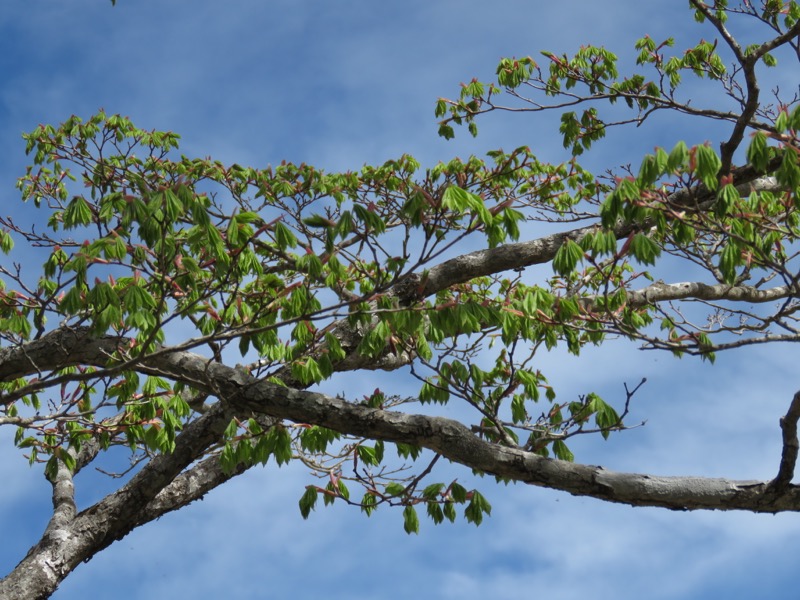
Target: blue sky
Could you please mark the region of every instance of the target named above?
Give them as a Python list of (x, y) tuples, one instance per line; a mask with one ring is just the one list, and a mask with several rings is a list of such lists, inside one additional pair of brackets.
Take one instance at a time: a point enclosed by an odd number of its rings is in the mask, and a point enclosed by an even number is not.
[[(500, 57), (534, 55), (544, 49), (568, 53), (587, 43), (602, 44), (623, 57), (642, 34), (688, 40), (711, 35), (694, 23), (683, 2), (636, 2), (632, 0), (480, 3), (470, 0), (313, 2), (309, 0), (120, 0), (114, 9), (107, 0), (8, 2), (0, 14), (0, 147), (0, 196), (6, 214), (42, 219), (21, 206), (14, 184), (27, 163), (20, 134), (42, 123), (58, 123), (73, 113), (87, 117), (99, 108), (130, 116), (139, 127), (178, 131), (182, 153), (257, 166), (288, 160), (344, 171), (410, 152), (427, 165), (453, 157), (528, 144), (544, 160), (563, 160), (556, 115), (485, 118), (477, 141), (460, 132), (451, 143), (437, 137), (433, 109), (437, 97), (457, 95), (459, 81), (490, 78)], [(124, 600), (180, 597), (209, 598), (472, 598), (539, 596), (551, 598), (792, 598), (800, 527), (795, 515), (766, 516), (735, 513), (684, 513), (616, 506), (539, 489), (477, 482), (493, 505), (493, 514), (479, 529), (464, 522), (436, 527), (424, 519), (419, 536), (406, 536), (399, 511), (382, 510), (369, 519), (344, 505), (319, 509), (305, 522), (296, 506), (308, 477), (301, 467), (255, 469), (188, 508), (138, 530), (81, 567), (64, 582), (54, 598), (112, 597)], [(624, 400), (623, 382), (650, 381), (636, 397), (632, 421), (647, 419), (647, 426), (604, 440), (582, 439), (573, 446), (578, 460), (619, 470), (767, 479), (776, 473), (780, 450), (778, 420), (798, 386), (792, 346), (748, 349), (720, 356), (715, 366), (640, 350), (619, 341), (576, 358), (557, 353), (541, 357), (542, 368), (564, 399), (596, 389), (608, 400)], [(0, 464), (1, 571), (6, 574), (38, 538), (49, 514), (49, 485), (12, 449), (9, 432), (0, 432), (5, 458)], [(599, 170), (631, 162), (657, 145), (715, 140), (716, 132), (689, 120), (664, 120), (607, 137), (587, 163)], [(78, 482), (84, 503), (114, 483), (89, 473)], [(384, 373), (346, 382), (354, 395), (389, 385)], [(472, 482), (469, 473), (444, 464), (440, 478)], [(777, 73), (790, 85), (796, 85), (796, 73)], [(698, 102), (707, 91), (697, 87)]]

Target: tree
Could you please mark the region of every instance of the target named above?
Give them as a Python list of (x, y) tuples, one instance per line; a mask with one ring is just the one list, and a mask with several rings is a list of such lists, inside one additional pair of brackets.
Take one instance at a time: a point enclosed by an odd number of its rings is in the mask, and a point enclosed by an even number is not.
[[(443, 458), (488, 475), (636, 506), (776, 512), (800, 509), (794, 474), (800, 394), (791, 399), (781, 427), (785, 450), (773, 478), (755, 482), (618, 473), (575, 462), (568, 441), (575, 436), (622, 431), (638, 385), (616, 409), (596, 394), (561, 400), (531, 359), (559, 345), (574, 353), (614, 337), (712, 361), (716, 353), (750, 344), (796, 340), (798, 141), (800, 110), (794, 97), (763, 103), (757, 79), (763, 67), (800, 57), (798, 3), (765, 1), (761, 5), (691, 2), (695, 18), (706, 23), (715, 41), (702, 41), (684, 53), (672, 53), (670, 41), (639, 40), (636, 73), (620, 77), (615, 56), (600, 47), (584, 47), (575, 54), (501, 60), (495, 85), (472, 80), (456, 99), (437, 102), (441, 136), (452, 137), (460, 124), (477, 134), (477, 118), (489, 111), (558, 111), (570, 162), (548, 165), (527, 148), (450, 161), (425, 170), (410, 156), (353, 172), (328, 174), (304, 164), (257, 169), (177, 156), (178, 135), (139, 129), (123, 116), (102, 114), (38, 128), (25, 137), (34, 163), (19, 183), (23, 198), (47, 213), (47, 229), (27, 228), (3, 218), (2, 250), (11, 255), (14, 242), (44, 254), (41, 274), (4, 266), (0, 314), (3, 425), (16, 428), (15, 442), (52, 483), (54, 513), (41, 539), (0, 586), (0, 596), (46, 598), (75, 567), (141, 525), (192, 502), (258, 463), (300, 460), (324, 477), (300, 491), (300, 512), (307, 517), (319, 501), (353, 504), (368, 514), (383, 505), (400, 507), (406, 532), (417, 532), (423, 510), (435, 524), (459, 515), (478, 524), (492, 508), (479, 490), (436, 479), (436, 464)], [(622, 169), (595, 177), (578, 160), (611, 127), (639, 124), (662, 110), (724, 123), (727, 131), (718, 148), (677, 143), (643, 158), (637, 172)], [(89, 507), (76, 506), (73, 477), (117, 445), (130, 448), (134, 463), (119, 489)], [(364, 398), (330, 397), (314, 387), (345, 372), (377, 369), (396, 371), (420, 386), (416, 397), (398, 397), (381, 388)], [(715, 82), (722, 95), (711, 109), (683, 97), (682, 78), (695, 76)], [(468, 422), (413, 412), (413, 403), (464, 403), (475, 411)], [(752, 21), (768, 28), (767, 40), (742, 48), (732, 33)], [(553, 276), (536, 282), (527, 268), (550, 263)], [(676, 266), (694, 279), (675, 282)]]

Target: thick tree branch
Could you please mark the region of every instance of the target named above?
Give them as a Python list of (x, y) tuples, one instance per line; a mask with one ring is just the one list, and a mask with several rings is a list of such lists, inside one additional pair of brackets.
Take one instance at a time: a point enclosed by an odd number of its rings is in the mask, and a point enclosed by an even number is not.
[(43, 537), (57, 539), (61, 536), (71, 523), (77, 512), (75, 500), (73, 474), (63, 461), (58, 461), (56, 473), (51, 478), (53, 506), (53, 515), (47, 527)]
[[(689, 299), (693, 300), (716, 301), (723, 300), (739, 302), (760, 303), (765, 303), (797, 296), (800, 292), (800, 285), (778, 286), (767, 289), (762, 289), (752, 286), (720, 284), (708, 284), (697, 282), (666, 283), (659, 281), (639, 290), (631, 291), (627, 293), (627, 304), (637, 307), (663, 302)], [(586, 303), (591, 306), (591, 299), (587, 299)]]
[(223, 471), (220, 465), (219, 457), (215, 455), (205, 459), (190, 469), (180, 474), (153, 499), (141, 512), (136, 519), (137, 525), (146, 523), (156, 519), (169, 512), (177, 510), (203, 497), (218, 486), (245, 472), (247, 468), (242, 465), (230, 472)]
[(739, 509), (757, 512), (800, 511), (800, 492), (793, 487), (777, 497), (767, 497), (768, 482), (746, 481), (690, 477), (661, 477), (629, 473), (616, 473), (597, 467), (543, 458), (530, 452), (498, 445), (480, 439), (461, 423), (446, 418), (390, 412), (353, 404), (317, 393), (292, 390), (264, 382), (257, 382), (249, 386), (236, 402), (244, 408), (291, 420), (317, 424), (348, 434), (416, 445), (427, 448), (453, 461), (475, 469), (517, 481), (634, 506), (659, 506), (674, 509)]
[[(508, 270), (523, 268), (537, 264), (543, 264), (551, 261), (562, 244), (568, 239), (578, 241), (587, 234), (597, 230), (596, 224), (563, 232), (547, 235), (531, 241), (506, 244), (494, 248), (477, 251), (450, 259), (430, 269), (419, 291), (420, 296), (427, 297), (458, 283)], [(764, 191), (777, 191), (781, 189), (775, 177), (764, 177), (749, 166), (734, 170), (734, 182), (743, 194)], [(694, 201), (701, 204), (714, 199), (715, 195), (701, 188), (696, 190), (680, 190), (670, 195), (666, 202), (680, 206), (689, 204)], [(620, 224), (614, 229), (618, 239), (624, 238), (636, 228), (647, 227), (647, 223), (638, 225)], [(780, 161), (773, 161), (770, 165), (770, 170), (776, 169)]]
[[(319, 425), (346, 434), (420, 446), (470, 468), (520, 482), (635, 506), (657, 506), (675, 509), (737, 509), (758, 512), (800, 511), (800, 491), (789, 483), (796, 458), (796, 416), (799, 394), (784, 422), (785, 450), (779, 476), (775, 481), (743, 481), (690, 477), (662, 477), (631, 473), (617, 473), (598, 467), (547, 459), (521, 449), (498, 445), (476, 437), (468, 427), (452, 419), (379, 410), (317, 393), (293, 389), (254, 378), (247, 373), (188, 352), (163, 349), (155, 356), (142, 357), (133, 367), (141, 373), (158, 375), (189, 383), (221, 398), (210, 410), (186, 426), (177, 439), (174, 452), (155, 457), (122, 488), (76, 516), (70, 489), (71, 476), (62, 465), (54, 489), (56, 513), (45, 535), (8, 577), (0, 583), (0, 597), (16, 597), (24, 591), (27, 597), (46, 597), (72, 569), (143, 523), (188, 504), (244, 469), (224, 474), (213, 457), (184, 472), (220, 436), (234, 414), (260, 414), (275, 418)], [(87, 328), (55, 330), (41, 339), (3, 351), (0, 374), (4, 378), (22, 377), (79, 363), (104, 367), (121, 340), (116, 336), (93, 337)]]
[[(76, 516), (64, 509), (56, 513), (43, 537), (8, 577), (0, 581), (0, 598), (46, 598), (55, 590), (58, 584), (76, 567), (127, 534), (141, 524), (179, 507), (179, 502), (169, 494), (183, 487), (189, 494), (185, 503), (200, 497), (209, 484), (220, 479), (212, 477), (211, 471), (198, 477), (196, 472), (181, 479), (175, 479), (188, 466), (212, 443), (218, 440), (234, 413), (229, 405), (221, 403), (213, 407), (205, 414), (187, 425), (177, 440), (173, 453), (158, 455), (145, 465), (126, 485)], [(96, 353), (92, 362), (100, 366), (108, 359), (105, 350), (108, 340), (77, 336), (73, 330), (71, 336), (88, 349), (83, 358), (91, 359), (92, 350)], [(57, 354), (43, 352), (38, 364), (45, 364)], [(234, 369), (226, 388), (230, 390), (236, 378)]]
[(793, 476), (800, 448), (800, 442), (798, 442), (797, 427), (800, 416), (800, 392), (797, 392), (794, 396), (786, 415), (780, 419), (780, 426), (782, 430), (783, 444), (782, 455), (778, 474), (772, 483), (776, 489), (781, 490), (785, 489), (789, 484)]
[[(468, 467), (518, 481), (615, 502), (639, 506), (659, 506), (674, 509), (735, 509), (759, 512), (800, 511), (800, 492), (792, 486), (778, 493), (765, 481), (743, 481), (690, 477), (658, 477), (650, 475), (611, 472), (599, 467), (546, 459), (521, 449), (499, 446), (476, 437), (465, 425), (450, 419), (385, 411), (351, 403), (319, 393), (292, 389), (243, 375), (241, 371), (208, 361), (205, 357), (186, 352), (159, 355), (157, 364), (149, 364), (146, 357), (137, 369), (145, 373), (159, 374), (177, 379), (205, 380), (221, 392), (222, 403), (238, 414), (254, 413), (327, 427), (347, 434), (421, 446)], [(104, 341), (85, 334), (81, 341), (85, 357), (90, 358), (91, 348), (98, 350), (95, 359), (102, 366)], [(114, 496), (124, 499), (141, 485), (141, 478), (135, 478)], [(169, 457), (158, 457), (146, 477), (161, 473), (160, 461), (167, 461)], [(46, 352), (36, 357), (39, 365), (48, 364)], [(117, 500), (113, 498), (101, 504), (113, 505)], [(158, 485), (146, 485), (145, 489), (154, 490)]]

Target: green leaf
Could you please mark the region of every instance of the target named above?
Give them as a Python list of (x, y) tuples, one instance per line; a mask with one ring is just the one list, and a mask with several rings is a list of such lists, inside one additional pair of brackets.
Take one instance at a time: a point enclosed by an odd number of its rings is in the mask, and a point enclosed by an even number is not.
[(661, 170), (663, 166), (659, 164), (657, 157), (653, 155), (647, 155), (642, 161), (637, 179), (637, 184), (643, 188), (651, 187), (656, 181), (661, 174)]
[(477, 490), (473, 490), (471, 494), (471, 498), (469, 503), (465, 510), (465, 517), (468, 522), (473, 523), (477, 526), (481, 524), (483, 519), (484, 514), (489, 515), (491, 512), (491, 505)]
[(657, 243), (648, 235), (641, 233), (637, 233), (632, 238), (629, 250), (630, 254), (634, 257), (641, 263), (649, 265), (654, 265), (656, 260), (660, 255), (661, 249)]
[(448, 519), (452, 524), (456, 518), (455, 503), (450, 501), (444, 503), (442, 510), (444, 517)]
[(460, 503), (464, 503), (467, 498), (467, 490), (462, 486), (456, 482), (453, 482), (450, 487), (450, 495), (455, 502)]
[(453, 139), (455, 135), (453, 127), (445, 123), (440, 123), (438, 130), (438, 135), (443, 138), (448, 140)]
[(318, 214), (314, 214), (310, 216), (302, 219), (302, 222), (310, 227), (319, 228), (324, 228), (331, 227), (335, 226), (335, 223), (328, 219)]
[(369, 516), (377, 509), (377, 499), (375, 495), (367, 491), (362, 498), (361, 503), (361, 508), (362, 512)]
[(727, 284), (734, 284), (736, 279), (736, 269), (741, 263), (741, 252), (738, 246), (731, 241), (722, 248), (719, 259), (719, 268)]
[(71, 229), (80, 226), (88, 225), (92, 219), (92, 210), (86, 200), (80, 196), (75, 196), (70, 202), (64, 211), (63, 215), (64, 229)]
[(434, 523), (438, 525), (438, 524), (442, 523), (445, 517), (443, 510), (440, 504), (432, 501), (427, 503), (426, 509), (428, 515)]
[(419, 519), (416, 510), (413, 506), (409, 505), (403, 509), (404, 527), (405, 532), (409, 534), (413, 533), (418, 534), (419, 532)]
[(396, 482), (391, 482), (386, 485), (385, 490), (385, 494), (392, 496), (400, 496), (404, 494), (406, 490), (406, 487), (400, 483)]
[(736, 188), (733, 184), (727, 184), (719, 190), (717, 197), (717, 201), (714, 207), (716, 216), (721, 217), (728, 215), (740, 199), (739, 194)]
[(135, 283), (134, 285), (129, 286), (123, 297), (127, 312), (152, 311), (156, 306), (156, 301), (147, 291)]
[(568, 237), (558, 249), (553, 260), (553, 268), (556, 273), (560, 275), (565, 276), (574, 271), (578, 263), (584, 256), (584, 252), (580, 245)]
[(349, 500), (350, 496), (350, 493), (343, 479), (339, 479), (337, 484), (338, 490), (339, 495), (345, 500)]
[(268, 435), (272, 437), (273, 443), (272, 453), (278, 465), (286, 464), (290, 461), (292, 457), (291, 436), (288, 430), (284, 427), (279, 426), (271, 429)]
[(752, 137), (751, 141), (747, 149), (747, 159), (749, 163), (759, 171), (765, 171), (769, 158), (769, 154), (766, 135), (762, 131), (757, 131)]
[(620, 418), (617, 412), (608, 404), (600, 398), (597, 394), (592, 393), (588, 395), (590, 411), (595, 413), (595, 421), (598, 427), (605, 430), (600, 434), (607, 439), (610, 433), (609, 429), (620, 425)]
[(569, 449), (565, 443), (561, 440), (556, 440), (553, 444), (553, 451), (556, 457), (562, 460), (570, 462), (574, 462), (574, 455)]
[(776, 119), (775, 124), (775, 129), (780, 133), (784, 133), (788, 129), (789, 125), (789, 115), (785, 110), (781, 110)]
[(450, 185), (445, 190), (442, 197), (442, 206), (458, 214), (463, 214), (469, 211), (477, 216), (481, 223), (488, 224), (492, 222), (492, 217), (481, 198), (455, 185)]
[(444, 483), (435, 483), (429, 485), (425, 487), (422, 493), (423, 497), (428, 500), (435, 500), (439, 498), (442, 491), (444, 487)]
[(716, 191), (718, 184), (718, 173), (721, 166), (721, 160), (715, 151), (707, 145), (695, 146), (695, 158), (696, 162), (695, 173), (709, 190)]
[(313, 426), (304, 430), (300, 436), (300, 442), (302, 448), (311, 452), (325, 452), (328, 445), (340, 437), (339, 433), (329, 429), (317, 426)]
[(513, 397), (511, 405), (513, 423), (521, 423), (527, 421), (528, 415), (525, 406), (524, 397), (518, 394)]
[[(794, 131), (800, 130), (800, 105), (797, 105), (792, 111), (789, 117), (789, 127)], [(798, 8), (798, 13), (800, 13), (800, 5)]]
[(415, 460), (421, 455), (422, 449), (419, 447), (407, 444), (400, 443), (396, 443), (397, 452), (400, 457), (404, 458), (408, 458), (410, 457)]
[(282, 221), (278, 221), (275, 225), (273, 231), (276, 243), (281, 250), (284, 250), (296, 247), (298, 243), (296, 238), (292, 232)]
[[(788, 145), (782, 151), (783, 154), (781, 164), (775, 174), (779, 182), (791, 190), (795, 190), (800, 187), (800, 167), (798, 160), (797, 150)], [(796, 203), (800, 199), (800, 195), (794, 194)]]
[(307, 519), (310, 513), (314, 508), (318, 498), (318, 489), (314, 486), (307, 486), (306, 489), (299, 502), (300, 511), (303, 519)]
[(4, 254), (8, 254), (14, 247), (14, 243), (12, 238), (10, 234), (5, 230), (0, 230), (0, 249)]
[(374, 448), (362, 445), (358, 445), (356, 449), (360, 460), (367, 465), (376, 466), (381, 462), (376, 459), (376, 453)]
[(673, 173), (682, 170), (686, 165), (689, 155), (689, 151), (684, 141), (679, 141), (675, 146), (668, 156), (667, 167), (667, 171)]

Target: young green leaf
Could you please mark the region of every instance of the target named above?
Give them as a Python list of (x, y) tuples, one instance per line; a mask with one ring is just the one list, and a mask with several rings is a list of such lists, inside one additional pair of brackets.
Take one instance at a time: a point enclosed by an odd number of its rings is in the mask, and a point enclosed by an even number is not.
[(584, 252), (580, 245), (568, 237), (558, 249), (553, 260), (553, 268), (556, 273), (560, 275), (565, 276), (574, 271), (578, 263), (584, 256)]
[(303, 519), (307, 519), (311, 511), (315, 507), (318, 497), (318, 489), (314, 486), (307, 486), (306, 489), (299, 502), (300, 513)]

